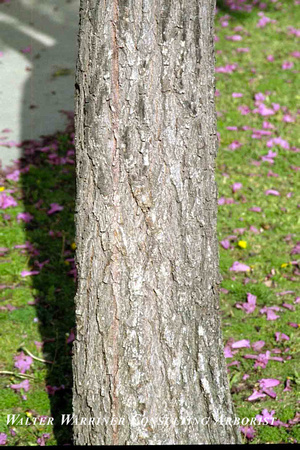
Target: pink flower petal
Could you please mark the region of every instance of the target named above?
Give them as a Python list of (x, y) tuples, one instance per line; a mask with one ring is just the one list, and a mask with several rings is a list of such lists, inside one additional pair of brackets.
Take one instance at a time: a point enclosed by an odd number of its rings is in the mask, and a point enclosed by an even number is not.
[(25, 393), (26, 392), (29, 390), (30, 386), (29, 380), (26, 379), (18, 384), (14, 384), (10, 385), (10, 388), (15, 390), (17, 391), (21, 391), (19, 390), (24, 389)]
[(235, 261), (232, 266), (229, 270), (231, 271), (238, 272), (248, 272), (250, 271), (250, 267), (243, 263), (241, 263), (237, 261)]
[(53, 213), (61, 211), (65, 208), (64, 207), (56, 203), (51, 203), (50, 206), (51, 207), (48, 211), (47, 214), (50, 215), (55, 214)]
[(266, 397), (266, 394), (263, 393), (259, 391), (255, 390), (254, 390), (252, 394), (247, 398), (248, 401), (252, 401), (262, 398)]
[(20, 354), (14, 357), (15, 362), (14, 366), (20, 370), (20, 373), (24, 373), (28, 370), (29, 370), (32, 363), (33, 363), (33, 359), (29, 356), (24, 354), (24, 352), (21, 352)]
[(268, 378), (264, 378), (259, 380), (260, 388), (262, 389), (267, 388), (274, 387), (280, 384), (280, 381), (277, 379)]
[(24, 277), (36, 275), (40, 273), (39, 271), (30, 271), (24, 270), (21, 272), (21, 276)]
[(231, 346), (233, 349), (246, 348), (248, 348), (252, 347), (250, 345), (250, 341), (245, 339), (242, 340), (234, 342)]

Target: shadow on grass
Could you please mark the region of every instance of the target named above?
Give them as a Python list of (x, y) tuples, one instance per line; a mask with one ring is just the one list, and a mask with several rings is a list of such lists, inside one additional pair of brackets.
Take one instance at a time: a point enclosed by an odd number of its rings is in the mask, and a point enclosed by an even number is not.
[[(75, 274), (73, 259), (75, 249), (71, 247), (74, 240), (74, 211), (75, 187), (73, 137), (72, 118), (66, 132), (43, 138), (40, 142), (30, 141), (24, 142), (24, 149), (21, 164), (24, 171), (22, 175), (22, 183), (25, 211), (35, 216), (33, 220), (27, 224), (26, 234), (27, 240), (33, 247), (30, 251), (30, 259), (29, 264), (33, 270), (40, 270), (40, 274), (32, 277), (40, 335), (43, 341), (44, 358), (54, 362), (47, 365), (47, 372), (46, 383), (51, 406), (51, 415), (54, 419), (54, 434), (58, 444), (72, 444), (72, 430), (70, 426), (61, 426), (61, 414), (72, 413), (72, 378), (71, 343), (75, 320), (74, 314)], [(61, 205), (64, 209), (48, 215), (52, 202)], [(38, 263), (46, 263), (40, 268)], [(30, 171), (25, 171), (30, 164)]]

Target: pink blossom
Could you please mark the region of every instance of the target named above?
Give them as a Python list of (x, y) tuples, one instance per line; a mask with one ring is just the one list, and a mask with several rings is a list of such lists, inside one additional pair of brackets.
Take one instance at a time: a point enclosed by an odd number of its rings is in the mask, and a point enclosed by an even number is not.
[(228, 294), (229, 291), (228, 290), (224, 288), (220, 288), (220, 292), (225, 293), (223, 294)]
[(254, 95), (255, 101), (259, 102), (264, 101), (266, 97), (265, 96), (263, 93), (259, 92), (260, 93), (257, 93)]
[(273, 62), (274, 60), (274, 56), (273, 55), (269, 55), (268, 54), (267, 59), (269, 62)]
[(238, 48), (235, 50), (239, 53), (248, 53), (249, 52), (249, 48)]
[(271, 388), (264, 388), (262, 391), (268, 395), (270, 397), (275, 399), (277, 396), (276, 392)]
[(48, 433), (44, 433), (41, 438), (38, 438), (37, 440), (37, 444), (38, 442), (39, 446), (46, 446), (46, 440), (50, 438), (50, 434)]
[(275, 419), (273, 416), (275, 412), (273, 409), (270, 413), (269, 413), (267, 409), (265, 409), (262, 411), (262, 415), (257, 415), (256, 418), (260, 423), (266, 423), (272, 426), (280, 427), (278, 426), (288, 427), (289, 425), (277, 419), (278, 420), (273, 420)]
[(232, 97), (235, 98), (239, 98), (243, 97), (243, 94), (242, 93), (238, 93), (234, 92), (233, 94), (232, 92)]
[(4, 193), (0, 193), (0, 209), (6, 209), (10, 207), (14, 207), (17, 206), (17, 203), (15, 199), (11, 196)]
[(265, 409), (262, 411), (262, 415), (256, 415), (256, 420), (261, 423), (266, 423), (272, 426), (275, 419), (273, 416), (275, 412), (275, 410), (273, 410), (270, 412), (269, 413), (267, 409)]
[(280, 137), (276, 137), (278, 138), (273, 138), (267, 141), (267, 147), (273, 147), (273, 145), (278, 145), (287, 150), (291, 149), (290, 148), (290, 146), (288, 142)]
[(247, 398), (248, 401), (252, 401), (262, 398), (266, 397), (266, 394), (263, 393), (254, 389), (252, 394)]
[(239, 366), (240, 364), (240, 362), (236, 360), (234, 361), (233, 361), (227, 364), (227, 367), (235, 366)]
[(285, 61), (284, 61), (282, 65), (282, 69), (287, 70), (293, 68), (294, 64), (293, 62)]
[(281, 309), (275, 306), (271, 307), (269, 307), (266, 306), (260, 310), (261, 315), (262, 314), (266, 314), (267, 318), (268, 321), (272, 321), (277, 319), (281, 316), (276, 315), (274, 311), (278, 311)]
[(296, 58), (300, 58), (300, 52), (299, 51), (295, 51), (291, 53), (291, 56)]
[(284, 359), (281, 357), (269, 357), (269, 360), (272, 360), (280, 362), (284, 362)]
[[(21, 391), (19, 390), (24, 389), (25, 393), (26, 392), (29, 390), (30, 386), (29, 380), (26, 379), (18, 384), (14, 384), (10, 385), (10, 388), (15, 390), (17, 391)], [(23, 371), (22, 373), (24, 373)]]
[(2, 141), (0, 142), (0, 146), (3, 146), (8, 148), (17, 147), (21, 147), (21, 142), (19, 142), (11, 140), (12, 141)]
[(257, 228), (252, 225), (251, 225), (249, 229), (252, 233), (258, 234), (259, 232)]
[(25, 355), (23, 351), (20, 354), (14, 357), (15, 362), (14, 366), (20, 370), (20, 373), (25, 373), (26, 371), (30, 369), (30, 367), (33, 362), (33, 361), (32, 357)]
[(267, 195), (280, 196), (280, 193), (278, 191), (270, 189), (271, 190), (266, 190), (265, 193), (265, 195)]
[(262, 161), (266, 162), (270, 162), (268, 163), (272, 164), (274, 163), (273, 157), (274, 159), (277, 155), (277, 153), (270, 150), (267, 155), (265, 155), (261, 156)]
[(275, 173), (271, 170), (270, 170), (267, 175), (269, 177), (274, 177), (278, 178), (280, 176), (276, 173)]
[(231, 346), (233, 349), (246, 348), (251, 348), (250, 343), (250, 341), (245, 339), (242, 340), (234, 342)]
[(235, 203), (234, 202), (234, 199), (232, 198), (230, 198), (220, 197), (218, 201), (218, 205), (231, 204)]
[(295, 122), (295, 118), (289, 114), (286, 114), (284, 115), (282, 120), (287, 123), (291, 123)]
[(252, 359), (257, 360), (261, 358), (261, 356), (266, 356), (263, 354), (261, 354), (257, 356), (258, 355), (249, 354), (245, 354), (247, 355), (243, 355), (243, 358), (248, 359)]
[(19, 213), (17, 216), (17, 220), (19, 223), (21, 219), (22, 220), (27, 223), (28, 223), (34, 218), (30, 213), (26, 212), (24, 213)]
[(290, 382), (291, 384), (290, 379), (287, 379), (285, 383), (285, 389), (284, 387), (283, 392), (288, 392), (292, 390), (290, 384)]
[(48, 258), (47, 260), (46, 260), (42, 262), (36, 261), (38, 260), (34, 261), (34, 262), (36, 266), (38, 266), (40, 270), (44, 267), (44, 265), (48, 264), (50, 261)]
[(282, 306), (291, 311), (295, 311), (295, 307), (292, 305), (287, 303), (283, 303)]
[(243, 235), (246, 229), (247, 228), (236, 228), (232, 231), (234, 231), (234, 233), (236, 233), (240, 235)]
[(255, 342), (252, 345), (252, 349), (255, 351), (259, 351), (264, 347), (265, 343), (265, 341), (260, 340)]
[(67, 344), (68, 344), (74, 341), (75, 337), (75, 335), (73, 331), (71, 331), (68, 338), (67, 339)]
[(278, 379), (266, 378), (262, 378), (264, 379), (260, 379), (259, 382), (260, 388), (263, 389), (267, 388), (274, 387), (280, 384), (280, 381)]
[(20, 170), (16, 169), (18, 170), (16, 170), (11, 173), (7, 175), (6, 174), (6, 179), (12, 180), (15, 181), (19, 181), (20, 175)]
[(296, 246), (292, 249), (290, 253), (292, 254), (290, 255), (299, 254), (300, 254), (300, 241), (298, 242), (297, 242)]
[(21, 276), (24, 277), (36, 275), (40, 273), (39, 271), (30, 271), (24, 270), (21, 272)]
[(232, 190), (233, 193), (237, 192), (239, 190), (243, 187), (242, 183), (237, 182), (235, 183), (231, 186)]
[(223, 239), (225, 240), (220, 241), (220, 245), (225, 249), (226, 249), (226, 250), (230, 248), (230, 243), (228, 239)]
[(271, 123), (267, 121), (263, 121), (263, 128), (268, 129), (273, 129), (275, 128), (274, 125), (271, 124)]
[(255, 436), (255, 431), (253, 427), (251, 426), (241, 426), (240, 429), (241, 433), (243, 433), (247, 440), (253, 440)]
[(280, 104), (274, 103), (272, 103), (273, 110), (276, 112), (278, 112), (280, 109)]
[(257, 129), (253, 129), (253, 133), (251, 137), (254, 139), (260, 139), (264, 136), (268, 136), (272, 135), (272, 132), (270, 131), (261, 130)]
[(252, 207), (248, 209), (250, 210), (248, 211), (257, 212), (261, 212), (262, 211), (260, 207)]
[(254, 311), (256, 307), (256, 299), (258, 298), (250, 293), (247, 293), (247, 302), (243, 303), (242, 304), (238, 303), (235, 305), (237, 308), (242, 309), (247, 313), (245, 314), (249, 314), (253, 312), (255, 312)]
[(216, 67), (215, 71), (218, 73), (233, 73), (237, 68), (237, 64), (227, 64), (226, 66)]
[(267, 116), (272, 115), (274, 114), (274, 110), (270, 108), (267, 107), (264, 103), (260, 103), (258, 106), (258, 108), (254, 109), (253, 112), (256, 113), (260, 114), (262, 116)]
[(258, 22), (257, 25), (258, 28), (263, 28), (269, 23), (276, 23), (276, 20), (273, 20), (266, 16), (262, 15), (262, 16)]
[(0, 434), (0, 445), (4, 445), (2, 446), (6, 445), (7, 439), (7, 434), (6, 434), (2, 432)]
[(56, 212), (62, 211), (64, 208), (65, 207), (58, 205), (60, 204), (55, 203), (51, 203), (50, 206), (51, 207), (46, 214), (51, 215)]
[(238, 109), (242, 115), (246, 115), (250, 113), (251, 111), (249, 107), (245, 105), (240, 105), (238, 108)]
[(61, 390), (66, 388), (64, 387), (66, 386), (62, 385), (60, 387), (48, 385), (46, 387), (46, 392), (50, 395), (54, 395), (56, 391), (60, 391)]
[(231, 350), (231, 349), (227, 344), (224, 348), (224, 355), (226, 359), (228, 358), (232, 358), (234, 356)]
[(278, 332), (275, 332), (275, 336), (276, 342), (278, 342), (286, 340), (288, 341), (290, 339), (286, 334)]
[(250, 267), (243, 263), (241, 263), (237, 261), (235, 261), (232, 266), (229, 270), (231, 271), (238, 272), (246, 272), (250, 271)]
[(228, 147), (229, 149), (233, 151), (241, 147), (243, 145), (238, 141), (236, 140), (232, 142)]
[(265, 368), (266, 367), (268, 362), (270, 359), (270, 351), (266, 351), (266, 353), (264, 354), (262, 353), (255, 357), (256, 361), (254, 367), (254, 368), (259, 367)]
[(226, 39), (232, 41), (240, 41), (242, 40), (242, 36), (240, 35), (234, 35), (230, 36), (226, 36)]

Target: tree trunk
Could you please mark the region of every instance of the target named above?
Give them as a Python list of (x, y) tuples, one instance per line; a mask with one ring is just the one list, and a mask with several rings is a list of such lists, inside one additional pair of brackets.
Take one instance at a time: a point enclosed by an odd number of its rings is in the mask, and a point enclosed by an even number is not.
[(235, 425), (220, 423), (220, 419), (233, 420), (234, 414), (229, 392), (220, 327), (218, 292), (220, 277), (218, 270), (218, 245), (216, 235), (217, 191), (214, 176), (214, 162), (217, 150), (216, 121), (214, 103), (214, 0), (81, 0), (76, 92), (76, 159), (77, 179), (76, 234), (78, 281), (76, 300), (77, 335), (74, 347), (74, 416), (74, 436), (76, 445), (239, 443), (239, 434)]

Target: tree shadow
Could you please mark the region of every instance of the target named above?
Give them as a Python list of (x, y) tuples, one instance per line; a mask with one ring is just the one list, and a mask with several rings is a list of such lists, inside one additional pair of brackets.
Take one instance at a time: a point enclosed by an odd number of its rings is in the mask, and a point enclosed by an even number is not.
[[(74, 303), (76, 273), (74, 266), (74, 249), (72, 245), (74, 238), (74, 217), (75, 183), (72, 130), (73, 126), (72, 121), (69, 127), (62, 133), (45, 137), (40, 142), (28, 141), (23, 142), (23, 154), (21, 160), (23, 199), (25, 211), (35, 216), (33, 220), (26, 225), (26, 237), (31, 246), (29, 265), (33, 270), (41, 271), (38, 275), (32, 277), (35, 296), (35, 306), (39, 323), (39, 329), (43, 343), (44, 358), (54, 363), (47, 365), (46, 385), (50, 401), (51, 415), (54, 419), (54, 434), (58, 444), (72, 443), (72, 431), (70, 427), (61, 426), (61, 414), (72, 414), (72, 368), (71, 353), (73, 332), (75, 324)], [(48, 215), (52, 203), (63, 206), (64, 210)], [(51, 157), (53, 149), (55, 149), (55, 159)]]
[[(78, 4), (78, 0), (50, 0), (31, 0), (31, 2), (20, 2), (12, 7), (4, 10), (1, 4), (1, 11), (10, 19), (1, 24), (0, 38), (8, 48), (19, 51), (30, 44), (31, 51), (24, 54), (32, 66), (24, 86), (20, 122), (21, 129), (22, 155), (16, 167), (20, 168), (24, 210), (35, 218), (26, 225), (26, 238), (30, 259), (28, 265), (33, 269), (41, 272), (32, 278), (32, 286), (35, 299), (35, 305), (43, 347), (44, 358), (54, 362), (47, 365), (46, 384), (50, 402), (51, 414), (54, 419), (54, 435), (58, 444), (72, 444), (72, 427), (61, 426), (61, 414), (72, 413), (72, 387), (71, 344), (75, 321), (74, 312), (74, 298), (76, 286), (76, 278), (73, 260), (75, 180), (74, 167), (73, 114), (56, 114), (61, 105), (73, 111), (75, 58), (78, 15), (68, 7), (73, 1)], [(52, 203), (62, 205), (64, 210), (48, 214)], [(49, 7), (59, 3), (56, 17), (50, 14)], [(52, 135), (54, 131), (64, 128), (67, 116), (67, 127), (61, 132)], [(45, 135), (40, 139), (36, 139), (40, 135)], [(31, 25), (34, 32), (30, 34)], [(20, 67), (15, 70), (26, 70)]]

